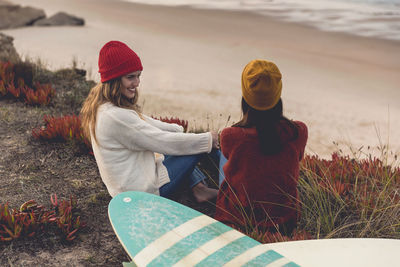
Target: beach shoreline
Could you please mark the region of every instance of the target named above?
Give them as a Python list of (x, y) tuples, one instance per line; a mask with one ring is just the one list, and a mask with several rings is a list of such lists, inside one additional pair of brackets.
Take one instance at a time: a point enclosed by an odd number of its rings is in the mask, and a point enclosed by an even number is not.
[(14, 0), (13, 3), (43, 8), (48, 16), (62, 10), (86, 19), (86, 27), (32, 27), (2, 31), (15, 38), (14, 43), (18, 52), (33, 59), (39, 58), (53, 69), (71, 66), (73, 58), (77, 60), (78, 66), (88, 70), (89, 77), (98, 81), (97, 66), (98, 51), (105, 42), (114, 39), (124, 41), (134, 49), (142, 58), (144, 69), (140, 90), (145, 113), (160, 116), (176, 116), (189, 121), (189, 127), (218, 129), (237, 121), (240, 115), (240, 74), (245, 64), (253, 58), (270, 59), (278, 65), (283, 75), (283, 99), (286, 115), (290, 118), (304, 121), (309, 127), (308, 153), (328, 157), (333, 151), (346, 148), (350, 143), (356, 150), (362, 146), (375, 148), (390, 139), (391, 149), (396, 153), (400, 153), (400, 142), (394, 139), (400, 135), (400, 81), (398, 73), (400, 69), (400, 42), (357, 36), (335, 32), (324, 32), (306, 25), (286, 22), (247, 12), (144, 5), (110, 0), (57, 0)]
[(383, 39), (400, 41), (400, 32), (398, 28), (398, 23), (400, 23), (400, 12), (396, 12), (400, 6), (400, 2), (396, 2), (392, 0), (376, 0), (366, 1), (350, 0), (345, 2), (340, 0), (326, 1), (321, 0), (315, 1), (300, 0), (295, 2), (289, 1), (250, 1), (246, 0), (242, 1), (232, 0), (219, 1), (207, 0), (174, 0), (170, 1), (148, 0), (120, 0), (122, 1), (152, 5), (158, 5), (174, 7), (187, 7), (196, 9), (211, 10), (236, 11), (265, 16), (276, 20), (306, 25), (323, 31), (348, 33), (354, 35), (372, 37)]

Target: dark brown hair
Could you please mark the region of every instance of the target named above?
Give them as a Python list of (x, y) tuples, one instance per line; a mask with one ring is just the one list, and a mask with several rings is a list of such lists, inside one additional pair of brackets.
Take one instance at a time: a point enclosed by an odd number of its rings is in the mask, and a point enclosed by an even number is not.
[(275, 155), (281, 151), (285, 143), (282, 142), (279, 132), (279, 125), (281, 121), (283, 121), (288, 124), (291, 129), (292, 129), (294, 134), (293, 139), (296, 139), (298, 136), (298, 130), (295, 124), (290, 120), (283, 116), (283, 106), (281, 98), (276, 105), (272, 108), (268, 110), (264, 111), (257, 110), (248, 105), (242, 96), (242, 119), (237, 123), (232, 126), (237, 127), (250, 128), (255, 127), (257, 131), (259, 139), (261, 152), (265, 155)]

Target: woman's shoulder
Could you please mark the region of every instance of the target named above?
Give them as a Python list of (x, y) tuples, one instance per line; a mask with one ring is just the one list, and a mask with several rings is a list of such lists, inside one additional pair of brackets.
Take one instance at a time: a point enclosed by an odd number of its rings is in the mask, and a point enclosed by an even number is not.
[(123, 111), (124, 109), (120, 107), (118, 107), (113, 104), (109, 102), (105, 102), (107, 103), (104, 103), (99, 106), (99, 110), (103, 112), (116, 112)]
[(297, 132), (297, 137), (295, 141), (295, 143), (303, 147), (305, 146), (308, 138), (308, 129), (305, 123), (300, 121), (290, 121), (296, 126)]
[(299, 135), (308, 135), (308, 130), (307, 126), (304, 122), (300, 121), (291, 121), (296, 125), (297, 129), (298, 127)]
[(119, 121), (133, 121), (139, 119), (140, 119), (137, 113), (133, 110), (128, 109), (119, 107), (116, 106), (111, 103), (103, 103), (99, 108), (98, 113), (99, 119), (104, 119), (108, 118), (114, 121), (116, 120)]
[(297, 125), (295, 126), (301, 127), (299, 128), (307, 129), (307, 127), (305, 123), (301, 121), (296, 120), (292, 120), (293, 123)]
[(284, 132), (288, 132), (291, 135), (294, 129), (295, 128), (297, 132), (302, 132), (307, 131), (307, 127), (305, 123), (300, 121), (288, 119), (284, 118), (286, 119), (282, 119), (279, 124), (280, 129), (284, 131)]
[(111, 103), (110, 102), (106, 102), (106, 103), (101, 104), (98, 109), (98, 112), (100, 113), (107, 114), (105, 113), (110, 113), (114, 112), (120, 108), (117, 107)]
[(99, 107), (99, 112), (107, 114), (133, 114), (137, 115), (137, 113), (133, 110), (125, 108), (119, 107), (109, 102), (102, 104)]
[(255, 128), (232, 127), (231, 127), (227, 127), (222, 130), (220, 136), (221, 139), (229, 139), (233, 141), (238, 140), (242, 140), (246, 137), (255, 136), (257, 136), (257, 133), (255, 129)]
[(241, 130), (241, 128), (239, 127), (226, 127), (228, 128), (224, 128), (221, 132), (221, 137), (224, 136), (235, 136), (239, 134), (240, 134)]

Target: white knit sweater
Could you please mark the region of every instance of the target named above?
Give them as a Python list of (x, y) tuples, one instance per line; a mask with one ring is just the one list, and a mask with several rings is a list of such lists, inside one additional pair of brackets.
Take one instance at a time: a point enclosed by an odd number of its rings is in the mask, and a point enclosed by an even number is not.
[(154, 152), (167, 155), (184, 155), (197, 154), (211, 151), (212, 147), (212, 137), (210, 133), (195, 134), (183, 133), (183, 127), (176, 124), (168, 124), (144, 115), (144, 120), (140, 118), (135, 111), (117, 107), (110, 103), (100, 105), (97, 115), (96, 130), (97, 144), (92, 137), (92, 146), (101, 177), (109, 192), (113, 197), (119, 193), (130, 190), (147, 192), (155, 194), (159, 194), (159, 188), (170, 181), (166, 167), (162, 163), (164, 156), (160, 155), (155, 156)]

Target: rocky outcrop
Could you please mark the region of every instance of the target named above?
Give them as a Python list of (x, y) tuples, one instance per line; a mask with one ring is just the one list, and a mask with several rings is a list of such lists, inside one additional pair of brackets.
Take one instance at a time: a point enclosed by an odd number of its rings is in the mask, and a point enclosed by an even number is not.
[(4, 29), (22, 27), (32, 25), (36, 21), (40, 19), (45, 18), (45, 13), (43, 10), (30, 7), (23, 7), (16, 5), (4, 3), (0, 5), (0, 29)]
[(0, 6), (7, 5), (11, 5), (11, 2), (10, 2), (6, 0), (0, 0)]
[(0, 61), (7, 61), (16, 62), (20, 60), (20, 58), (13, 45), (13, 37), (0, 33)]
[(64, 12), (59, 12), (54, 15), (48, 18), (43, 19), (39, 20), (34, 23), (35, 26), (52, 26), (71, 25), (77, 26), (81, 25), (84, 25), (84, 19), (71, 15), (68, 14)]
[(0, 29), (6, 29), (15, 28), (34, 25), (41, 26), (49, 26), (72, 25), (84, 25), (85, 22), (84, 19), (71, 15), (64, 12), (59, 12), (52, 16), (48, 18), (46, 18), (45, 12), (41, 9), (34, 8), (30, 7), (21, 7), (20, 5), (16, 5), (4, 0), (0, 0)]

